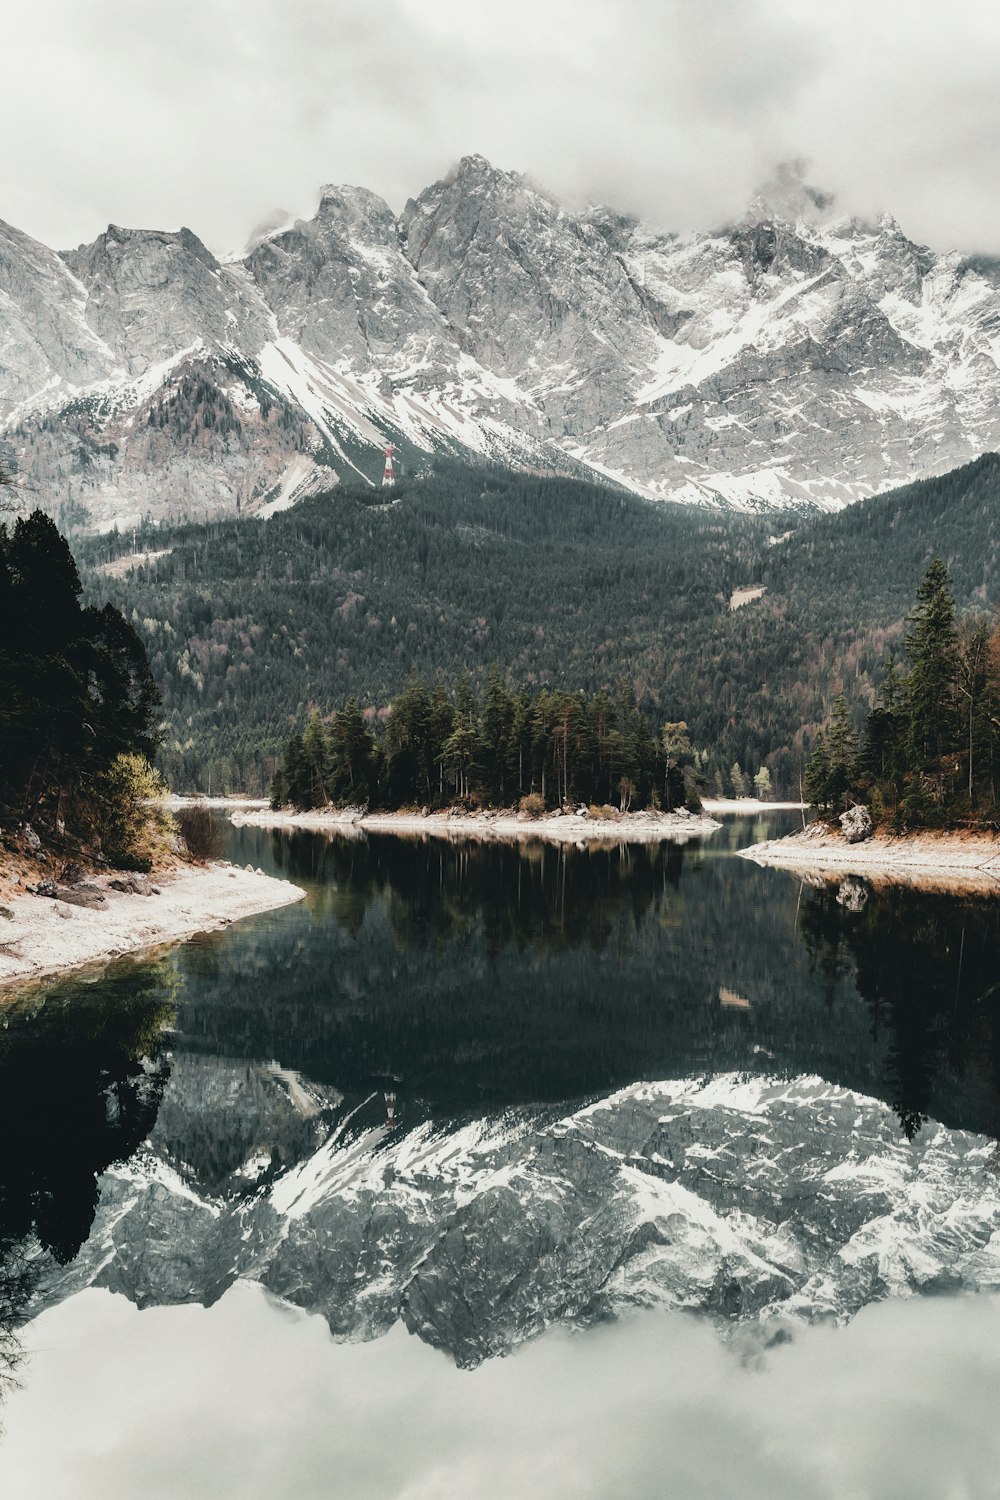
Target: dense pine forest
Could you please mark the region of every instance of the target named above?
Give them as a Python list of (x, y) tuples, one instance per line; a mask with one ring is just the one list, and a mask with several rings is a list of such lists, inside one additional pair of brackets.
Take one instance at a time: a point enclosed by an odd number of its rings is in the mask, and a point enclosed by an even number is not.
[(374, 733), (352, 698), (325, 723), (315, 710), (304, 733), (291, 736), (271, 788), (272, 807), (366, 806), (393, 809), (411, 806), (518, 807), (534, 815), (570, 802), (626, 812), (650, 807), (670, 811), (685, 805), (697, 809), (700, 760), (687, 738), (685, 722), (664, 724), (656, 734), (624, 682), (618, 694), (520, 689), (511, 693), (497, 667), (492, 669), (481, 701), (466, 673), (451, 694), (440, 683), (431, 691), (420, 679), (412, 679), (394, 700), (382, 732)]
[[(433, 690), (439, 682), (453, 686), (466, 668), (482, 697), (491, 665), (500, 664), (510, 689), (619, 694), (623, 680), (651, 726), (684, 721), (710, 791), (743, 790), (764, 767), (776, 791), (796, 791), (807, 761), (840, 693), (859, 732), (880, 692), (887, 648), (901, 642), (914, 590), (935, 555), (950, 572), (959, 608), (994, 605), (1000, 593), (1000, 458), (989, 455), (962, 469), (851, 507), (836, 516), (754, 518), (647, 502), (602, 485), (448, 465), (406, 483), (387, 506), (380, 491), (341, 489), (310, 498), (266, 521), (245, 519), (140, 529), (137, 550), (162, 554), (147, 565), (130, 567), (131, 535), (74, 539), (87, 597), (112, 597), (145, 642), (163, 702), (162, 768), (177, 789), (267, 791), (292, 733), (303, 733), (313, 710), (325, 720), (352, 696), (363, 714), (382, 716), (415, 673)], [(733, 591), (754, 585), (767, 591), (740, 609), (730, 608)]]

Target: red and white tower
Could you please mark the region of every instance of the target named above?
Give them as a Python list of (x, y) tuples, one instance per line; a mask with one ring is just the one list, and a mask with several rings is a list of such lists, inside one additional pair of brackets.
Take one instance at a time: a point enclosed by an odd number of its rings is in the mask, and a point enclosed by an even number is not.
[(382, 488), (393, 487), (395, 482), (395, 476), (393, 468), (393, 455), (396, 450), (395, 445), (389, 443), (384, 448), (385, 461), (382, 484)]

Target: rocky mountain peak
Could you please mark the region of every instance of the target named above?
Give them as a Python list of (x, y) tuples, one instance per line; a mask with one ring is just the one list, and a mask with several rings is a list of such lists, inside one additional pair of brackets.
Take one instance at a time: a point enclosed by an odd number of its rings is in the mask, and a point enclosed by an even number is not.
[(497, 168), (482, 154), (471, 154), (462, 157), (457, 165), (443, 180), (446, 185), (460, 185), (463, 191), (510, 189), (524, 185), (527, 180), (522, 174)]
[[(469, 354), (504, 377), (519, 377), (532, 392), (552, 384), (565, 392), (549, 415), (561, 432), (565, 423), (580, 420), (568, 410), (586, 409), (585, 421), (598, 421), (619, 401), (635, 353), (652, 349), (649, 317), (607, 235), (572, 215), (517, 173), (500, 172), (480, 157), (467, 157), (457, 170), (406, 205), (402, 219), (406, 253), (426, 290)], [(567, 371), (596, 366), (608, 377), (598, 388), (585, 379), (566, 391)]]
[[(814, 186), (802, 161), (780, 164), (738, 223), (681, 238), (654, 230), (602, 204), (575, 214), (521, 175), (471, 153), (408, 204), (398, 222), (383, 198), (363, 187), (328, 184), (311, 219), (272, 216), (254, 232), (247, 255), (221, 264), (192, 231), (140, 230), (112, 224), (94, 242), (60, 256), (15, 230), (0, 227), (0, 415), (18, 435), (18, 459), (42, 488), (118, 519), (121, 494), (158, 496), (170, 462), (168, 428), (149, 428), (136, 380), (170, 381), (179, 358), (242, 371), (243, 447), (228, 479), (205, 472), (203, 490), (232, 508), (249, 466), (258, 465), (248, 500), (275, 491), (283, 504), (309, 484), (329, 484), (333, 469), (312, 467), (315, 452), (354, 475), (367, 471), (355, 456), (392, 436), (429, 453), (443, 446), (499, 459), (608, 475), (648, 496), (759, 509), (786, 506), (834, 506), (960, 464), (1000, 443), (995, 391), (1000, 365), (1000, 263), (988, 257), (940, 256), (910, 240), (889, 214), (875, 223), (834, 215), (832, 195)], [(265, 456), (261, 432), (275, 432), (277, 399), (285, 424)], [(197, 489), (189, 453), (182, 484)]]
[(102, 262), (120, 262), (129, 256), (145, 258), (150, 255), (167, 256), (174, 254), (191, 256), (212, 272), (220, 270), (220, 263), (194, 232), (183, 226), (179, 231), (136, 229), (110, 224), (107, 229), (89, 245), (80, 245), (76, 250), (62, 252), (62, 258), (76, 273), (92, 274)]
[(580, 217), (581, 227), (601, 237), (616, 252), (624, 251), (640, 228), (639, 221), (633, 216), (621, 213), (614, 209), (602, 204), (590, 204)]
[(253, 343), (260, 344), (260, 331), (246, 307), (243, 291), (233, 272), (225, 270), (196, 234), (184, 226), (178, 231), (132, 229), (112, 224), (90, 244), (62, 254), (62, 259), (86, 291), (84, 318), (130, 374), (138, 374), (186, 349), (231, 343), (239, 330)]
[(112, 353), (82, 316), (83, 290), (59, 254), (0, 220), (0, 414), (8, 412), (20, 401), (27, 400), (47, 386), (56, 388), (63, 382), (75, 387), (103, 379), (115, 362)]
[(328, 228), (350, 237), (359, 237), (370, 242), (395, 245), (398, 239), (397, 220), (387, 203), (377, 194), (363, 187), (329, 184), (321, 189), (320, 202), (314, 222), (318, 227)]

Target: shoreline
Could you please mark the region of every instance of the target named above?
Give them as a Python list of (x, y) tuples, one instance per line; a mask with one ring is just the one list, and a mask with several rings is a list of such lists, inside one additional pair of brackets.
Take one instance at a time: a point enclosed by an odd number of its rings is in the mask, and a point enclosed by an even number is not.
[(292, 828), (356, 837), (370, 832), (451, 840), (543, 841), (574, 844), (675, 842), (680, 844), (715, 833), (722, 825), (709, 816), (681, 811), (667, 814), (644, 812), (623, 814), (611, 820), (579, 814), (550, 814), (535, 818), (511, 811), (468, 813), (449, 811), (430, 813), (363, 813), (353, 809), (301, 812), (270, 811), (233, 812), (229, 820), (236, 826), (252, 826), (275, 829)]
[(257, 810), (267, 808), (269, 804), (267, 798), (253, 798), (240, 796), (192, 795), (168, 793), (164, 798), (158, 800), (158, 805), (169, 811), (173, 811), (196, 806), (204, 806), (212, 811), (219, 810), (242, 809)]
[(808, 812), (809, 804), (792, 801), (763, 801), (756, 798), (702, 798), (702, 806), (706, 812), (713, 815), (750, 815), (765, 812), (776, 812), (795, 811)]
[(107, 886), (108, 877), (90, 883), (105, 897), (106, 905), (90, 908), (28, 893), (4, 897), (9, 916), (0, 917), (0, 1003), (13, 986), (58, 977), (78, 969), (184, 941), (199, 933), (221, 929), (241, 919), (303, 900), (306, 892), (290, 882), (224, 863), (202, 866), (172, 870), (151, 877), (158, 893), (149, 895), (115, 891)]
[(816, 822), (804, 831), (737, 850), (738, 857), (749, 859), (761, 866), (781, 868), (832, 879), (849, 875), (863, 876), (874, 884), (907, 884), (957, 893), (1000, 894), (1000, 836), (960, 832), (931, 832), (895, 835), (877, 833), (862, 843), (851, 845), (839, 834)]

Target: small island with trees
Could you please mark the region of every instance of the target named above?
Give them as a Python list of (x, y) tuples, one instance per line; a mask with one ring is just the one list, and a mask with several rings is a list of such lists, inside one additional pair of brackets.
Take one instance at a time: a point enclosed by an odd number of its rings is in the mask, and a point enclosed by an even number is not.
[(290, 736), (271, 788), (271, 814), (248, 814), (244, 822), (300, 821), (359, 822), (405, 830), (417, 819), (421, 828), (520, 836), (546, 835), (563, 838), (691, 836), (718, 826), (702, 814), (700, 758), (682, 720), (654, 727), (639, 708), (629, 684), (622, 683), (616, 693), (523, 685), (513, 688), (495, 665), (480, 696), (467, 672), (450, 688), (441, 680), (431, 687), (414, 675), (384, 715), (364, 714), (353, 698), (325, 719), (314, 710), (304, 731)]

